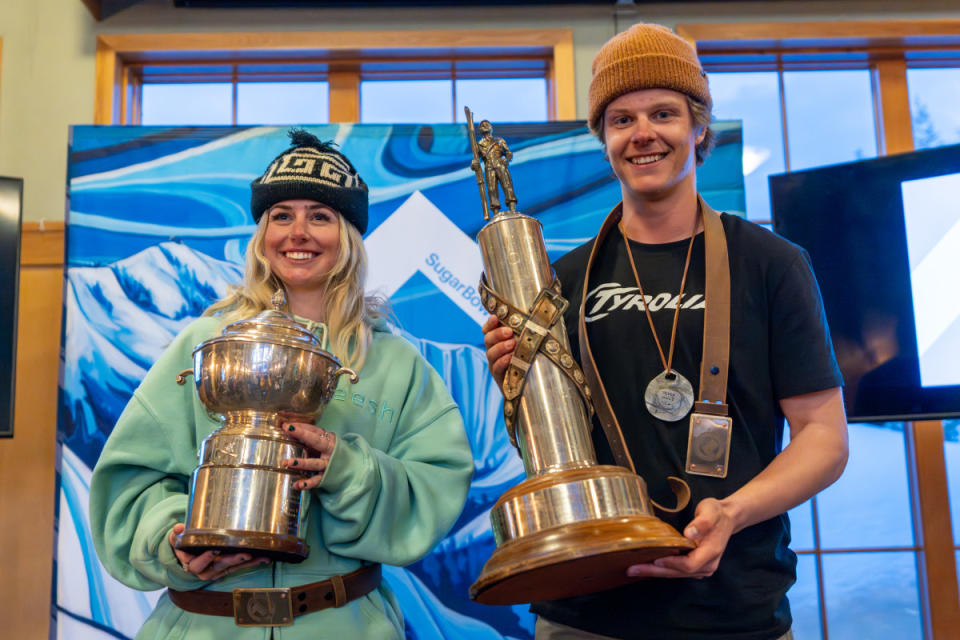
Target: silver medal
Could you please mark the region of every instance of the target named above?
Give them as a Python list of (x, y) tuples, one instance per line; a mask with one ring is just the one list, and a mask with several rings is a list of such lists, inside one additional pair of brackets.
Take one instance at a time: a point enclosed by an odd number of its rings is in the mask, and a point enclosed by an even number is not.
[(670, 371), (664, 371), (650, 381), (646, 388), (644, 397), (647, 408), (652, 415), (664, 421), (675, 422), (684, 418), (694, 405), (694, 396), (693, 389), (689, 381), (676, 371), (671, 369)]

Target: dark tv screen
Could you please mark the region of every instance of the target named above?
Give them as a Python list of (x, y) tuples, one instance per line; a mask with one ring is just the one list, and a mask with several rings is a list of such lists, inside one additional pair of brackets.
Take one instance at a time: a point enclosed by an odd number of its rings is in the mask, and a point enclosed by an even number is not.
[(12, 437), (13, 431), (16, 354), (19, 269), (22, 189), (22, 180), (17, 178), (0, 177), (0, 437)]
[(769, 181), (775, 231), (808, 250), (822, 293), (835, 351), (845, 380), (844, 397), (849, 421), (934, 419), (960, 417), (960, 145), (956, 145), (772, 176)]

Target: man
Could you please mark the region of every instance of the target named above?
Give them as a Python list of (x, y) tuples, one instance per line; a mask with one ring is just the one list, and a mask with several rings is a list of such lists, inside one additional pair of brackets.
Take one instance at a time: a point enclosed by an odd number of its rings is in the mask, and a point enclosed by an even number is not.
[[(691, 485), (692, 504), (678, 514), (662, 516), (698, 546), (688, 554), (623, 568), (637, 582), (599, 593), (558, 601), (534, 603), (538, 639), (601, 638), (767, 640), (790, 638), (791, 617), (785, 593), (795, 580), (796, 557), (789, 549), (789, 524), (785, 512), (836, 481), (845, 466), (848, 448), (839, 372), (834, 358), (818, 289), (805, 251), (760, 227), (733, 216), (715, 214), (697, 195), (695, 166), (709, 153), (711, 97), (706, 77), (691, 45), (660, 25), (638, 24), (608, 41), (594, 59), (589, 96), (589, 125), (601, 141), (621, 187), (622, 203), (613, 210), (599, 237), (561, 258), (554, 266), (570, 305), (565, 318), (573, 353), (579, 353), (578, 314), (584, 314), (585, 338), (629, 452), (655, 501), (671, 503), (667, 476), (680, 476)], [(700, 367), (704, 351), (705, 309), (722, 298), (708, 284), (718, 273), (729, 273), (729, 377), (720, 404), (731, 421), (706, 434), (695, 432), (689, 411), (696, 393), (721, 367)], [(483, 327), (491, 371), (500, 382), (515, 344), (514, 334), (491, 317)], [(708, 263), (705, 234), (706, 221), (725, 240), (729, 258)], [(602, 430), (595, 426), (593, 436), (601, 464), (615, 462)], [(790, 425), (790, 445), (782, 449), (783, 417)], [(705, 456), (712, 461), (705, 473), (699, 464)]]

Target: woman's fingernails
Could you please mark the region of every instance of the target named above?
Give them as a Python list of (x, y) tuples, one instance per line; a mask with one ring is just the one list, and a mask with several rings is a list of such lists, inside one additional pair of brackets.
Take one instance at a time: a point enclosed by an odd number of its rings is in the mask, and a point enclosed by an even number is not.
[(293, 461), (291, 466), (298, 466), (298, 460), (293, 460)]
[(288, 428), (288, 430), (292, 432), (293, 430), (294, 432), (295, 428), (293, 424), (289, 424), (287, 428)]

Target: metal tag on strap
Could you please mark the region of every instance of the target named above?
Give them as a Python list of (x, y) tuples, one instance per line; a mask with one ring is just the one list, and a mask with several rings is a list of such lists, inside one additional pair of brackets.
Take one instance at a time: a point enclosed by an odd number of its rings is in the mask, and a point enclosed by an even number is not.
[(293, 606), (290, 588), (235, 588), (233, 592), (234, 616), (236, 625), (241, 627), (264, 626), (289, 626), (293, 624)]
[(732, 430), (732, 417), (695, 412), (690, 415), (690, 426), (688, 438), (686, 469), (688, 473), (719, 478), (723, 478), (727, 476)]

